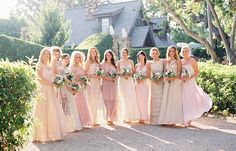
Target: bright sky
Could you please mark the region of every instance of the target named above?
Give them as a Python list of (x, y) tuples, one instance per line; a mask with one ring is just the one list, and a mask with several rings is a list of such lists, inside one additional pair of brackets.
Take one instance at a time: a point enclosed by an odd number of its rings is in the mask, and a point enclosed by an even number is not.
[(8, 18), (11, 10), (12, 8), (13, 10), (16, 5), (18, 0), (0, 0), (0, 18)]

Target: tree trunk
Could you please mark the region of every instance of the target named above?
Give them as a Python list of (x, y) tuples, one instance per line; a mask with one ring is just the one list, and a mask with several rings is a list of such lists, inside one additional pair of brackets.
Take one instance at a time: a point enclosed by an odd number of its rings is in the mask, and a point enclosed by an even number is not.
[(214, 8), (213, 3), (209, 0), (207, 0), (208, 5), (209, 3), (209, 9), (210, 7), (213, 16), (215, 20), (217, 28), (218, 28), (221, 36), (221, 38), (224, 44), (224, 46), (226, 50), (227, 58), (229, 62), (229, 64), (236, 64), (236, 55), (235, 53), (230, 47), (231, 44), (229, 44), (226, 38), (223, 30), (220, 24), (220, 22)]
[(218, 57), (213, 49), (207, 40), (190, 31), (188, 28), (181, 19), (172, 9), (169, 4), (166, 0), (160, 0), (161, 2), (165, 7), (167, 12), (168, 12), (175, 22), (179, 24), (182, 29), (183, 29), (185, 33), (199, 42), (206, 47), (206, 48), (210, 55), (212, 60), (214, 61), (212, 62), (218, 62), (220, 61), (219, 57)]
[(209, 35), (209, 42), (212, 48), (213, 46), (214, 48), (213, 37), (213, 28), (211, 20), (212, 15), (211, 14), (210, 7), (209, 9), (209, 5), (207, 2), (207, 19), (208, 23)]

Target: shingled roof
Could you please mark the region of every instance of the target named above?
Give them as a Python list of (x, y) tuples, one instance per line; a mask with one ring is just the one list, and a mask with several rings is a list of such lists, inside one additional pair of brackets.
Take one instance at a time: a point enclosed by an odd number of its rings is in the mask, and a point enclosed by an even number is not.
[(98, 6), (98, 7), (94, 14), (94, 19), (88, 19), (86, 16), (86, 8), (84, 7), (79, 7), (68, 9), (66, 10), (65, 14), (65, 18), (71, 21), (71, 34), (69, 39), (66, 45), (75, 45), (79, 44), (86, 38), (92, 34), (94, 34), (100, 32), (100, 28), (98, 16), (110, 14), (111, 15), (119, 14), (113, 26), (113, 28), (115, 32), (118, 36), (122, 36), (122, 29), (123, 27), (126, 31), (129, 37), (131, 37), (131, 34), (133, 29), (135, 25), (135, 23), (141, 8), (142, 8), (142, 3), (143, 2), (135, 0), (137, 1), (130, 1), (126, 2), (114, 3), (103, 5)]

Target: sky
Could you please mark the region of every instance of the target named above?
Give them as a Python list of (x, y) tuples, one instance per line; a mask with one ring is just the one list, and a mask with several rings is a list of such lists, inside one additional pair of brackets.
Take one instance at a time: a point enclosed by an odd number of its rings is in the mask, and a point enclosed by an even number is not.
[(0, 18), (8, 18), (9, 16), (11, 8), (12, 10), (16, 5), (18, 0), (0, 0)]

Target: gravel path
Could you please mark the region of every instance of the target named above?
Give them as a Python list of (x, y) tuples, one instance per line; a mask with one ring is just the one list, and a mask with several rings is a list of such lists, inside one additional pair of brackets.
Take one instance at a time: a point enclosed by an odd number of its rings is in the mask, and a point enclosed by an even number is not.
[[(34, 149), (44, 151), (121, 151), (125, 150), (136, 151), (158, 151), (156, 150), (165, 151), (236, 151), (236, 121), (228, 121), (204, 117), (194, 121), (193, 124), (194, 127), (188, 128), (177, 127), (173, 128), (168, 127), (134, 124), (129, 125), (129, 124), (118, 123), (112, 126), (103, 125), (96, 127), (92, 129), (85, 129), (81, 131), (74, 133), (70, 133), (63, 141), (44, 144), (38, 143), (34, 143)], [(28, 150), (33, 150), (32, 148)]]

